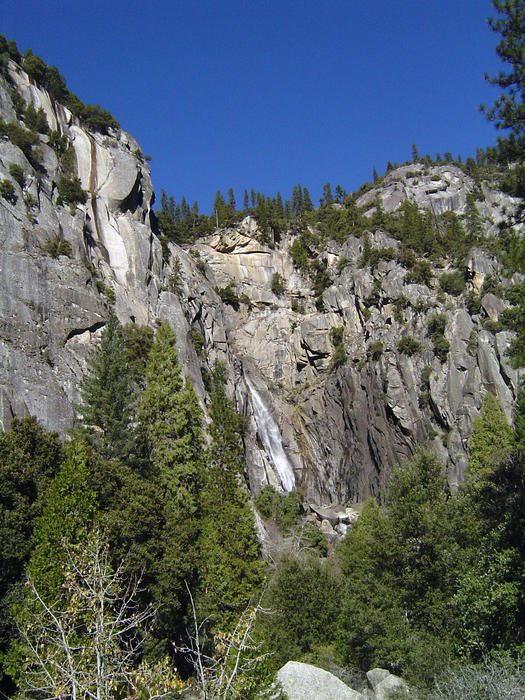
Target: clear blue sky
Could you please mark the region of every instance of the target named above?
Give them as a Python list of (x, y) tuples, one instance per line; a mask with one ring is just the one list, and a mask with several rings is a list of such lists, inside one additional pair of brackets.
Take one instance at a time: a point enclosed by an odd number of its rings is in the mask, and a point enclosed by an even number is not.
[(499, 92), (484, 82), (483, 74), (500, 69), (494, 49), (499, 37), (488, 29), (486, 18), (494, 13), (489, 0), (358, 0), (178, 0), (69, 2), (6, 0), (1, 5), (0, 32), (16, 40), (21, 51), (28, 47), (61, 70), (70, 89), (86, 103), (96, 103), (112, 112), (126, 130), (132, 133), (152, 160), (152, 177), (158, 198), (162, 187), (179, 201), (182, 195), (199, 202), (201, 210), (210, 210), (217, 189), (233, 187), (240, 202), (244, 187), (288, 197), (295, 182), (307, 186), (315, 202), (320, 196), (323, 183), (329, 181), (351, 191), (372, 177), (373, 166), (382, 174), (388, 162), (409, 160), (412, 142), (417, 144), (421, 155), (447, 151), (464, 156), (473, 155), (476, 147), (495, 143), (496, 131), (477, 110), (481, 102), (492, 103)]

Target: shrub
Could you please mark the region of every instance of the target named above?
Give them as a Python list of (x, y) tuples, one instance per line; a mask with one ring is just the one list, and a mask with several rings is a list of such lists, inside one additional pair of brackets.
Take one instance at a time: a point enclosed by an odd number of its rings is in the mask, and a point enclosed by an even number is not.
[(61, 177), (58, 184), (58, 191), (61, 201), (73, 205), (77, 203), (85, 204), (87, 200), (88, 196), (87, 192), (82, 189), (80, 180), (77, 176), (70, 179), (63, 177)]
[(421, 343), (415, 339), (410, 336), (403, 336), (398, 343), (398, 350), (402, 353), (411, 356), (417, 353), (420, 353), (422, 349)]
[(296, 523), (301, 510), (301, 506), (302, 496), (301, 492), (295, 490), (288, 493), (279, 493), (273, 486), (267, 485), (262, 490), (255, 499), (255, 504), (257, 509), (263, 518), (274, 520), (278, 525), (282, 533), (288, 533)]
[(19, 184), (22, 189), (25, 184), (25, 177), (24, 172), (21, 166), (15, 163), (11, 163), (9, 166), (9, 173), (14, 180)]
[(376, 341), (371, 344), (369, 348), (370, 357), (374, 360), (378, 360), (382, 354), (384, 349), (383, 345), (380, 341)]
[(19, 147), (30, 162), (34, 162), (35, 158), (31, 148), (38, 142), (38, 135), (25, 129), (17, 124), (13, 123), (6, 123), (0, 120), (0, 135), (7, 135), (11, 143)]
[(205, 345), (205, 341), (204, 337), (201, 332), (196, 329), (191, 329), (191, 341), (198, 357), (202, 357), (203, 355)]
[(271, 287), (271, 291), (277, 296), (282, 295), (285, 290), (285, 286), (283, 277), (281, 276), (279, 272), (275, 272), (272, 278)]
[(17, 197), (12, 183), (9, 180), (5, 179), (0, 182), (0, 195), (12, 204), (15, 205), (17, 201)]
[(447, 318), (444, 314), (435, 314), (430, 319), (428, 325), (428, 333), (432, 340), (435, 354), (443, 364), (445, 362), (450, 348), (450, 343), (444, 336), (446, 326)]
[(432, 278), (432, 272), (430, 264), (427, 260), (421, 260), (416, 262), (410, 271), (406, 274), (405, 281), (409, 283), (423, 284), (428, 285)]
[(454, 296), (459, 296), (463, 291), (465, 287), (465, 279), (463, 274), (459, 271), (454, 271), (454, 272), (442, 274), (440, 278), (440, 285), (443, 291)]
[(466, 306), (468, 311), (469, 311), (470, 315), (475, 315), (480, 313), (481, 309), (481, 296), (473, 291), (470, 291), (467, 295), (465, 301)]
[(228, 304), (236, 310), (240, 309), (239, 308), (239, 298), (236, 293), (233, 286), (231, 281), (227, 286), (222, 288), (218, 287), (215, 287), (215, 290), (219, 295), (224, 303)]
[(71, 257), (72, 253), (71, 245), (68, 241), (61, 238), (59, 234), (56, 234), (46, 241), (44, 248), (51, 257), (55, 259), (62, 255), (69, 257)]

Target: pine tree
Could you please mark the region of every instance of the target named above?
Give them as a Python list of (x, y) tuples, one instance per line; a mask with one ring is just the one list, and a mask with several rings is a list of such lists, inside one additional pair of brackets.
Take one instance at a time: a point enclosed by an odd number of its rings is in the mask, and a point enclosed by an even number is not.
[(481, 411), (481, 415), (475, 418), (470, 443), (469, 476), (478, 476), (488, 473), (497, 463), (505, 460), (511, 452), (514, 446), (513, 433), (496, 398), (492, 393), (488, 392), (484, 398)]
[(235, 212), (236, 206), (236, 201), (234, 191), (232, 187), (231, 186), (228, 190), (228, 204)]
[(248, 502), (247, 490), (241, 486), (245, 465), (242, 438), (243, 419), (234, 409), (232, 401), (226, 396), (224, 368), (216, 363), (211, 379), (212, 387), (209, 411), (211, 422), (209, 430), (212, 441), (208, 451), (202, 496), (202, 527), (200, 541), (200, 591), (197, 602), (202, 617), (209, 617), (213, 630), (231, 631), (234, 624), (262, 583), (262, 569), (253, 515)]
[(416, 144), (414, 142), (412, 145), (412, 161), (413, 163), (417, 163), (419, 160), (419, 152)]
[(243, 206), (244, 210), (247, 210), (249, 207), (249, 198), (247, 189), (244, 189)]
[(123, 330), (115, 314), (110, 314), (100, 339), (100, 344), (89, 353), (87, 361), (87, 373), (82, 380), (80, 387), (81, 403), (79, 407), (82, 423), (80, 431), (84, 438), (106, 457), (129, 461), (134, 452), (135, 438), (133, 426), (135, 411), (135, 400), (133, 386), (133, 372)]
[(303, 210), (304, 212), (308, 212), (313, 211), (314, 207), (308, 190), (305, 186), (302, 191), (302, 204)]
[(158, 634), (166, 639), (173, 635), (183, 622), (180, 613), (187, 601), (184, 580), (192, 587), (195, 579), (197, 563), (197, 540), (199, 532), (199, 493), (201, 485), (203, 456), (202, 415), (194, 389), (188, 381), (184, 382), (181, 376), (181, 368), (175, 346), (175, 335), (168, 322), (160, 324), (146, 367), (146, 387), (143, 393), (139, 410), (139, 423), (144, 434), (152, 467), (163, 490), (163, 502), (164, 528), (160, 535), (163, 555), (157, 566), (155, 598), (163, 606), (159, 615)]
[(320, 201), (321, 206), (323, 204), (328, 205), (332, 204), (334, 200), (332, 194), (331, 185), (330, 183), (326, 183), (323, 187), (323, 195)]

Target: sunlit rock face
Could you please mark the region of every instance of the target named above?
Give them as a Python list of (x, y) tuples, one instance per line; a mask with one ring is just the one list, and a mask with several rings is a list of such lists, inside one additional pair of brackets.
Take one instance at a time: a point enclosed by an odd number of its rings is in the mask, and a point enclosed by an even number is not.
[[(87, 194), (87, 202), (71, 207), (58, 203), (59, 157), (43, 135), (40, 143), (42, 169), (38, 173), (19, 148), (6, 139), (0, 140), (0, 179), (10, 179), (9, 166), (14, 163), (22, 167), (26, 179), (24, 190), (15, 182), (16, 203), (0, 197), (0, 423), (5, 430), (14, 415), (35, 414), (43, 424), (64, 434), (70, 426), (87, 353), (105, 325), (111, 304), (122, 323), (149, 324), (167, 319), (176, 331), (178, 351), (185, 375), (193, 382), (205, 410), (206, 396), (203, 378), (218, 360), (227, 366), (228, 390), (242, 412), (251, 417), (244, 435), (249, 479), (253, 492), (270, 483), (279, 488), (302, 487), (311, 502), (342, 502), (384, 493), (392, 465), (411, 456), (419, 444), (428, 440), (445, 461), (452, 489), (464, 476), (473, 419), (478, 415), (484, 391), (494, 391), (510, 419), (518, 380), (505, 355), (513, 336), (483, 328), (485, 319), (496, 321), (506, 303), (490, 294), (483, 296), (480, 313), (471, 317), (462, 298), (443, 294), (436, 279), (444, 270), (436, 268), (430, 286), (405, 282), (406, 271), (397, 260), (381, 261), (373, 271), (357, 266), (365, 239), (350, 237), (341, 245), (330, 240), (321, 254), (333, 282), (323, 293), (323, 311), (318, 310), (310, 279), (297, 270), (289, 253), (294, 237), (288, 232), (271, 247), (263, 243), (256, 221), (252, 218), (193, 243), (189, 251), (171, 244), (169, 260), (164, 259), (151, 212), (153, 193), (149, 170), (133, 137), (119, 130), (103, 135), (87, 131), (65, 108), (55, 104), (21, 69), (10, 64), (11, 81), (26, 101), (44, 109), (50, 127), (62, 133), (75, 150), (74, 170)], [(462, 170), (450, 165), (423, 168), (418, 165), (393, 170), (381, 184), (357, 201), (364, 207), (381, 197), (385, 211), (395, 211), (408, 199), (425, 208), (463, 214), (474, 183)], [(465, 261), (470, 289), (479, 292), (487, 275), (499, 274), (498, 260), (474, 248)], [(284, 458), (269, 454), (254, 413), (248, 378), (277, 431)], [(484, 200), (476, 204), (490, 231), (502, 220), (502, 207), (511, 205), (504, 195), (483, 185)], [(427, 328), (430, 316), (444, 312), (450, 350), (443, 364), (436, 356)], [(7, 82), (0, 77), (0, 106), (4, 122), (17, 120)], [(332, 328), (342, 328), (345, 362), (335, 368)], [(399, 244), (382, 231), (369, 232), (371, 247), (397, 249)], [(421, 344), (421, 351), (409, 356), (398, 350), (399, 340), (407, 334)], [(70, 244), (71, 255), (50, 256), (48, 242), (55, 237)], [(217, 291), (231, 284), (240, 301), (235, 307), (223, 302)], [(271, 285), (277, 272), (284, 282), (284, 290), (276, 296)], [(198, 355), (192, 339), (197, 331), (203, 339), (203, 352)]]

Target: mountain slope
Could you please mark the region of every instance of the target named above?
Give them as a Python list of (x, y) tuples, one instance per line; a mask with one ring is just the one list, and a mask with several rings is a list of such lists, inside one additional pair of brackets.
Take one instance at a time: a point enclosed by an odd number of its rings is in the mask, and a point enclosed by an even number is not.
[[(497, 233), (497, 224), (514, 202), (485, 182), (478, 183), (454, 164), (405, 166), (389, 173), (355, 201), (365, 224), (357, 232), (332, 241), (311, 222), (287, 227), (272, 241), (252, 216), (183, 248), (160, 241), (152, 212), (153, 192), (148, 167), (134, 138), (111, 126), (105, 135), (88, 130), (69, 110), (57, 103), (16, 64), (9, 62), (8, 77), (0, 77), (1, 119), (23, 126), (15, 93), (44, 113), (52, 134), (39, 133), (38, 142), (28, 147), (9, 132), (0, 141), (0, 179), (11, 182), (12, 196), (0, 196), (1, 273), (0, 386), (2, 428), (7, 429), (13, 415), (35, 414), (45, 427), (65, 433), (71, 423), (87, 350), (98, 336), (112, 305), (121, 321), (152, 325), (167, 319), (176, 331), (178, 352), (186, 375), (192, 380), (204, 407), (206, 399), (204, 377), (218, 359), (227, 366), (228, 388), (242, 411), (252, 417), (244, 435), (250, 483), (254, 492), (267, 482), (280, 486), (280, 477), (258, 438), (247, 375), (280, 429), (284, 450), (298, 485), (315, 501), (348, 501), (383, 494), (392, 465), (412, 455), (418, 443), (428, 440), (445, 461), (453, 489), (465, 473), (470, 432), (486, 390), (495, 393), (510, 419), (518, 379), (505, 354), (513, 335), (498, 325), (498, 317), (507, 305), (500, 290), (507, 284), (497, 257), (476, 245), (459, 262), (421, 253), (407, 264), (404, 242), (390, 231), (397, 212), (409, 217), (408, 201), (427, 211), (438, 233), (450, 211), (460, 217), (477, 214), (482, 239)], [(455, 271), (467, 282), (464, 291), (444, 290), (439, 277)], [(297, 265), (298, 245), (315, 267)], [(325, 205), (325, 215), (345, 211), (345, 204)], [(14, 178), (13, 164), (21, 168), (24, 180)]]

